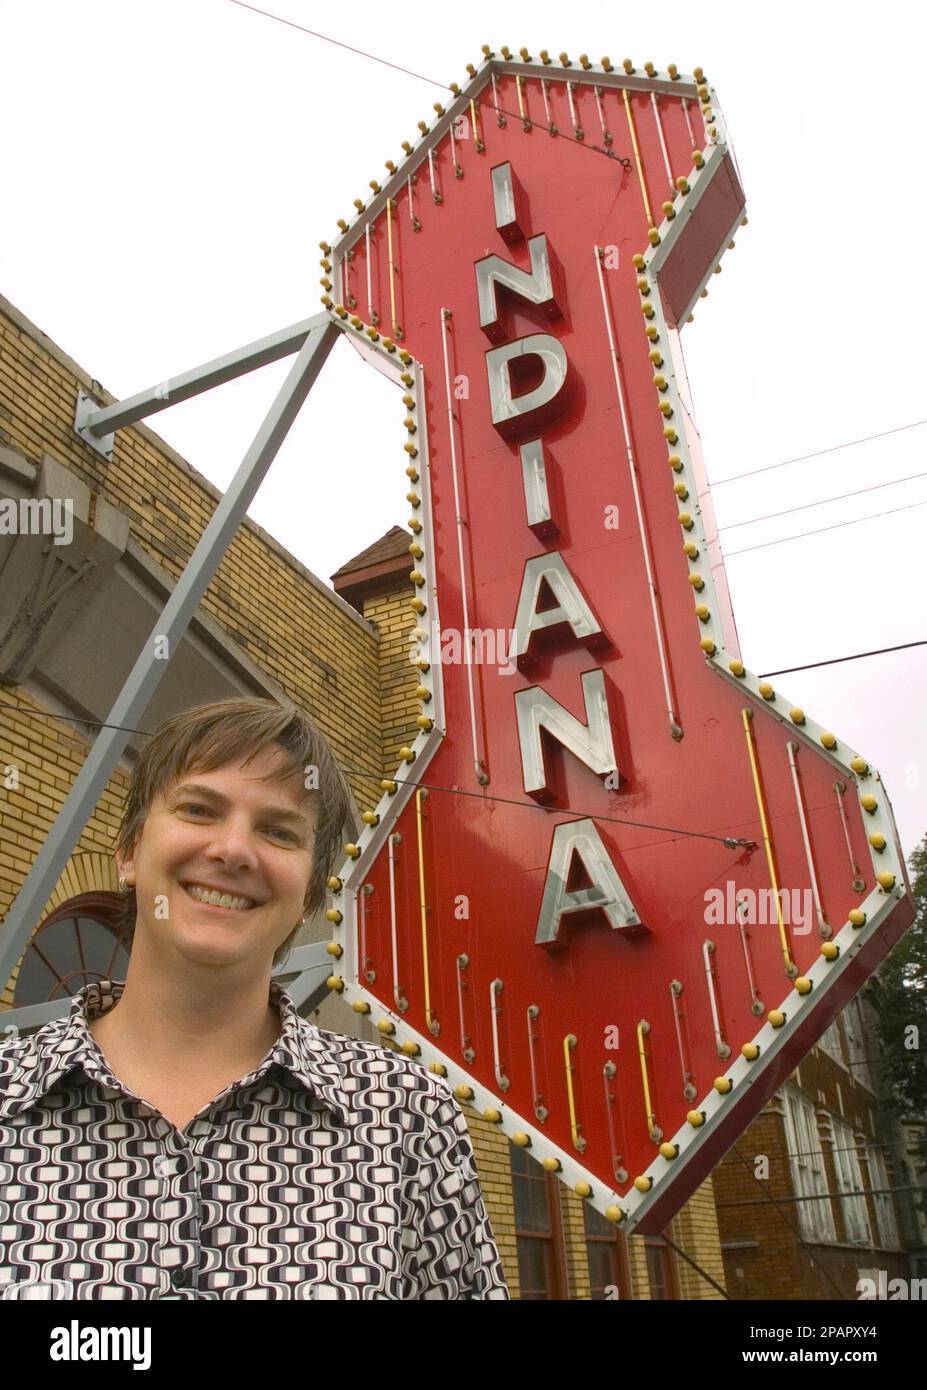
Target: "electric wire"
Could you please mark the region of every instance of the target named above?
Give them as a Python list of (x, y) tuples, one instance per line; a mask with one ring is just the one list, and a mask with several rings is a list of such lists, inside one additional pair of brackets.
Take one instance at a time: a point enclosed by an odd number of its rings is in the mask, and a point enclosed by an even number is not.
[[(389, 780), (401, 785), (407, 784), (425, 789), (457, 795), (474, 797), (484, 801), (493, 801), (549, 814), (550, 808), (531, 801), (527, 802), (492, 795), (483, 791), (473, 792), (394, 776), (344, 763), (339, 758), (338, 765), (343, 772), (351, 772), (377, 781)], [(582, 818), (586, 818), (692, 838), (701, 838), (724, 844), (728, 848), (757, 848), (755, 841), (717, 835), (710, 833), (665, 826), (565, 807), (561, 811)], [(152, 732), (122, 726), (110, 725), (100, 721), (36, 710), (24, 705), (0, 701), (0, 708), (12, 709), (31, 717), (59, 719), (67, 723), (84, 725), (95, 728), (114, 728), (146, 738), (153, 736)]]
[(719, 532), (733, 529), (788, 515), (815, 507), (824, 505), (927, 476), (926, 471), (891, 480), (864, 488), (792, 507), (776, 512), (723, 525), (718, 527)]
[(921, 420), (888, 429), (872, 435), (858, 438), (833, 446), (751, 470), (711, 482), (712, 489), (736, 481), (757, 476), (796, 463), (821, 457), (838, 451), (926, 425), (927, 420)]
[[(445, 90), (453, 90), (448, 83), (443, 83), (417, 72), (288, 20), (238, 0), (230, 0), (230, 2), (268, 19), (275, 20), (306, 34), (404, 74)], [(618, 155), (614, 151), (571, 136), (563, 136), (563, 132), (557, 130), (556, 134), (575, 146), (604, 156), (626, 168), (631, 168), (630, 158)], [(533, 120), (526, 116), (498, 106), (494, 102), (489, 104), (489, 108), (508, 118), (519, 121), (524, 125), (553, 133), (547, 125)]]
[(725, 552), (725, 559), (752, 551), (778, 545), (799, 539), (838, 529), (902, 512), (927, 505), (927, 498), (925, 500), (890, 509), (880, 513), (870, 514), (853, 520), (813, 529), (806, 532), (755, 545), (742, 548), (738, 550)]

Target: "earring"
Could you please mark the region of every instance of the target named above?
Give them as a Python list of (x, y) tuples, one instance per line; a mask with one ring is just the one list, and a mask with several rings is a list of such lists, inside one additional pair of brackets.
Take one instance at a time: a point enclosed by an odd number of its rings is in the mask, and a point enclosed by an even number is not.
[(120, 874), (118, 880), (118, 884), (119, 892), (124, 895), (128, 894), (129, 890), (129, 885), (124, 875)]

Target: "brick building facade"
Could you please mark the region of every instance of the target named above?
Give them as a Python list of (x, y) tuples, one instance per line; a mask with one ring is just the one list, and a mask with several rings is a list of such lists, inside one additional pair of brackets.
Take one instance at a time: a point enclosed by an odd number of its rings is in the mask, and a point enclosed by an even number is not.
[[(61, 546), (38, 534), (0, 534), (0, 913), (13, 901), (89, 749), (95, 722), (103, 721), (217, 502), (217, 491), (144, 424), (117, 432), (110, 462), (84, 443), (72, 429), (77, 392), (93, 386), (87, 374), (5, 300), (0, 299), (0, 497), (73, 500), (73, 537)], [(396, 771), (400, 747), (416, 735), (415, 671), (410, 663), (409, 533), (396, 526), (332, 576), (333, 592), (252, 521), (243, 523), (183, 640), (176, 648), (144, 719), (146, 730), (192, 703), (241, 693), (291, 700), (312, 713), (328, 737), (352, 787), (355, 819), (379, 801), (379, 779)], [(759, 1195), (757, 1179), (725, 1160), (667, 1228), (668, 1239), (624, 1236), (490, 1124), (465, 1108), (486, 1199), (513, 1296), (525, 1298), (720, 1298), (725, 1283), (733, 1297), (833, 1296), (800, 1273), (800, 1245), (776, 1208), (736, 1206)], [(116, 875), (112, 852), (131, 762), (144, 741), (137, 734), (88, 821), (16, 971), (0, 985), (0, 1009), (71, 994), (95, 973), (118, 976), (125, 959), (114, 931)], [(803, 1124), (804, 1102), (827, 1113), (834, 1137), (876, 1133), (863, 1085), (838, 1077), (839, 1063), (817, 1048), (793, 1088), (785, 1088), (738, 1145), (745, 1154), (768, 1153), (771, 1163), (770, 1189), (789, 1197), (791, 1126)], [(314, 1016), (325, 1028), (383, 1041), (370, 1024), (332, 996)], [(329, 939), (321, 913), (306, 926), (301, 942)], [(849, 1279), (853, 1259), (836, 1256), (834, 1278)], [(889, 1256), (853, 1245), (863, 1264)]]

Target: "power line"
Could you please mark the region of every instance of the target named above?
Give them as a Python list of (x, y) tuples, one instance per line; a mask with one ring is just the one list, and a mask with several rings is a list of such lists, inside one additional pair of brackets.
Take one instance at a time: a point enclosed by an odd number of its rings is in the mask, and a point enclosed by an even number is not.
[(447, 90), (450, 84), (438, 82), (434, 79), (342, 42), (284, 18), (245, 3), (241, 0), (230, 0), (230, 2), (261, 16), (274, 20), (299, 31), (405, 74), (427, 83)]
[[(519, 807), (549, 813), (549, 808), (534, 802), (525, 802), (481, 792), (471, 792), (397, 777), (337, 761), (341, 771), (350, 772), (379, 781), (389, 780), (401, 785), (410, 785), (431, 791), (446, 792), (453, 795), (470, 796), (486, 801), (494, 801)], [(757, 848), (754, 841), (659, 825), (564, 807), (562, 811), (583, 818), (588, 818), (694, 838), (703, 838), (724, 844), (728, 848)], [(31, 717), (58, 719), (70, 723), (79, 723), (95, 728), (111, 728), (148, 738), (153, 736), (151, 732), (122, 726), (117, 726), (76, 716), (60, 715), (53, 712), (35, 710), (23, 705), (0, 701), (0, 708), (12, 709)]]
[[(868, 1188), (845, 1191), (839, 1189), (835, 1192), (825, 1192), (816, 1194), (783, 1196), (779, 1200), (795, 1203), (810, 1201), (828, 1201), (837, 1199), (870, 1195), (882, 1195), (896, 1192), (921, 1191), (924, 1187), (914, 1184), (882, 1188)], [(747, 1207), (762, 1204), (761, 1199), (749, 1200), (715, 1202), (717, 1208)]]
[(731, 482), (756, 476), (798, 462), (811, 460), (828, 454), (922, 426), (927, 424), (927, 420), (921, 420), (880, 432), (871, 436), (862, 437), (804, 455), (782, 461), (777, 463), (712, 482), (713, 489)]
[(921, 646), (927, 645), (927, 640), (922, 639), (914, 642), (901, 644), (886, 648), (869, 651), (838, 658), (829, 659), (790, 668), (785, 668), (760, 674), (759, 678), (764, 679), (771, 676), (776, 676), (851, 661), (857, 660), (876, 655), (885, 654)]
[(912, 475), (863, 488), (843, 494), (803, 504), (777, 512), (717, 527), (719, 531), (729, 530), (794, 513), (841, 500), (927, 476), (927, 472), (921, 472)]
[(777, 545), (836, 529), (841, 529), (845, 527), (927, 505), (927, 498), (925, 500), (885, 511), (881, 513), (872, 514), (849, 521), (829, 526), (816, 528), (807, 532), (752, 546), (742, 548), (741, 550), (726, 552), (725, 559), (750, 551)]
[(730, 1300), (730, 1296), (724, 1287), (717, 1282), (713, 1277), (664, 1232), (661, 1235), (661, 1239), (680, 1257), (696, 1270), (702, 1277), (726, 1299)]
[[(443, 83), (368, 52), (357, 48), (286, 19), (248, 4), (241, 0), (230, 0), (230, 2), (268, 19), (275, 20), (306, 34), (404, 74), (445, 90), (453, 90), (448, 83)], [(570, 136), (563, 136), (567, 143), (602, 155), (628, 169), (632, 163), (629, 158), (621, 156), (606, 147), (592, 144)], [(524, 115), (501, 108), (493, 103), (491, 109), (506, 117), (521, 121), (523, 125), (562, 135), (561, 131), (554, 132), (547, 126)]]
[(762, 1181), (757, 1177), (753, 1167), (740, 1151), (735, 1143), (732, 1147), (734, 1153), (747, 1168), (754, 1180), (759, 1184), (765, 1199), (773, 1204), (787, 1226), (808, 1254), (813, 1264), (817, 1266), (827, 1281), (836, 1292), (841, 1301), (845, 1301), (845, 1295), (831, 1277), (825, 1265), (820, 1262), (815, 1256), (812, 1248), (804, 1239), (800, 1232), (788, 1219), (777, 1199), (763, 1185)]

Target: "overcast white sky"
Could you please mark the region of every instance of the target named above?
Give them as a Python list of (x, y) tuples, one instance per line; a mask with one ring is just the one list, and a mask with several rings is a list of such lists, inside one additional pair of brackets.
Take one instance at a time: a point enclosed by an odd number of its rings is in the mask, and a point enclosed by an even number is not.
[[(125, 396), (319, 310), (319, 239), (332, 239), (341, 217), (440, 98), (441, 90), (221, 0), (0, 0), (2, 228), (0, 232), (0, 290), (112, 393)], [(359, 0), (343, 9), (306, 0), (254, 0), (262, 8), (444, 82), (463, 81), (483, 42), (677, 64), (685, 72), (701, 64), (717, 89), (745, 182), (750, 220), (682, 339), (711, 482), (927, 418), (924, 254), (923, 87), (918, 68), (927, 26), (919, 4), (804, 3), (625, 6), (537, 0), (528, 8), (484, 0), (397, 6)], [(744, 660), (759, 673), (926, 638), (927, 504), (927, 477), (722, 533)], [(395, 461), (401, 422), (394, 391), (344, 344), (337, 346), (250, 513), (327, 584), (333, 570), (407, 516), (406, 479)], [(927, 833), (927, 646), (779, 678), (782, 690), (878, 765), (894, 805), (905, 853)], [(714, 489), (721, 527), (927, 471), (927, 425)], [(152, 426), (217, 486), (226, 487), (289, 364), (280, 363), (156, 417)], [(895, 508), (896, 514), (737, 555), (736, 550)]]

